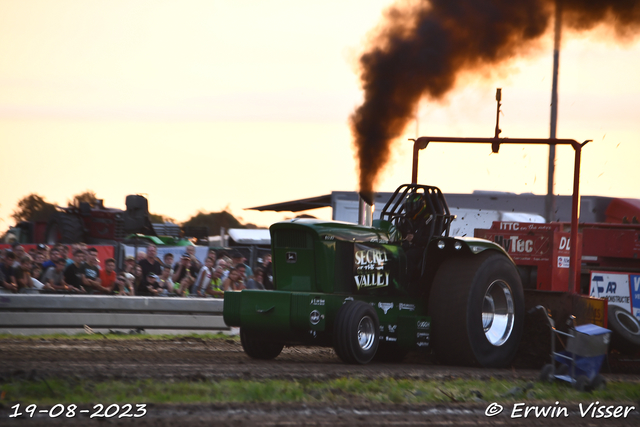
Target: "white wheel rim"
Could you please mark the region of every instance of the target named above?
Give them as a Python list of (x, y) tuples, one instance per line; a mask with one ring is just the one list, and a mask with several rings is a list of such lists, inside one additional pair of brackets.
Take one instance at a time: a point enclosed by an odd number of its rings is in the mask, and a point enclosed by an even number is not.
[(509, 338), (512, 332), (515, 318), (514, 302), (511, 290), (508, 284), (501, 280), (495, 280), (488, 288), (484, 296), (482, 312), (482, 323), (484, 332), (487, 339), (492, 345), (499, 346), (505, 343)]
[(359, 323), (357, 333), (358, 343), (361, 349), (365, 351), (371, 349), (374, 343), (375, 339), (375, 326), (373, 320), (368, 316), (362, 318)]

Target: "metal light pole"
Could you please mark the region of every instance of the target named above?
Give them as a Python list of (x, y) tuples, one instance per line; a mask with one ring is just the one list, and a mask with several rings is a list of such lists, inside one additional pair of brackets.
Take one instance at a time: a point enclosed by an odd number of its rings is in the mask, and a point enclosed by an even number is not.
[[(558, 83), (559, 59), (561, 36), (561, 16), (562, 12), (561, 5), (561, 0), (556, 0), (554, 39), (553, 74), (552, 85), (551, 107), (550, 130), (550, 139), (556, 139), (558, 106)], [(554, 144), (549, 146), (548, 178), (547, 195), (545, 201), (545, 215), (548, 222), (555, 221), (556, 205), (556, 201), (554, 196), (555, 184), (555, 170), (556, 148)]]

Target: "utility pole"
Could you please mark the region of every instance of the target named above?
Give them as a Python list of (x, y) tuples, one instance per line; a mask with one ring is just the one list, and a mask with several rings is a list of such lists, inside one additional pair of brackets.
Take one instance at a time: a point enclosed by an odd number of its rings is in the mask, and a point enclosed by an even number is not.
[[(556, 0), (554, 38), (553, 73), (551, 103), (550, 134), (550, 139), (555, 139), (557, 136), (558, 95), (559, 53), (560, 55), (561, 33), (561, 14), (562, 16), (561, 0)], [(555, 169), (556, 149), (556, 145), (549, 145), (548, 177), (547, 194), (545, 201), (545, 210), (547, 223), (556, 220), (556, 201), (554, 196), (555, 186)]]

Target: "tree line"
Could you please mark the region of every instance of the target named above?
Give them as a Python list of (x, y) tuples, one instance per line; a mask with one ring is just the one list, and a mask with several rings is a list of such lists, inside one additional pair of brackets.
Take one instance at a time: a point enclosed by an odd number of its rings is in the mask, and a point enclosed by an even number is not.
[[(48, 221), (52, 215), (58, 211), (55, 204), (50, 203), (43, 197), (35, 193), (31, 193), (20, 200), (17, 205), (11, 216), (17, 223), (24, 221), (32, 222), (41, 221)], [(213, 235), (219, 235), (219, 231), (222, 226), (226, 229), (233, 228), (258, 228), (252, 223), (243, 224), (229, 212), (228, 207), (219, 212), (205, 212), (199, 211), (194, 215), (180, 225), (183, 226), (206, 226)], [(91, 207), (95, 207), (98, 200), (96, 192), (88, 190), (72, 197), (67, 203), (68, 206), (80, 207), (80, 203), (88, 203)], [(168, 222), (177, 223), (177, 221), (169, 216), (155, 213), (150, 213), (150, 219), (152, 223), (161, 223)]]

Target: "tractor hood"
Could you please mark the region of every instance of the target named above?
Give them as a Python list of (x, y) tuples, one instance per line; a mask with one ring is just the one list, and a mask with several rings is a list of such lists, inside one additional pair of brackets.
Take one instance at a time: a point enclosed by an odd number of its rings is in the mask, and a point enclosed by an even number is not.
[(345, 222), (320, 220), (314, 219), (291, 219), (293, 220), (284, 221), (273, 224), (270, 228), (273, 240), (273, 233), (281, 229), (285, 229), (290, 230), (298, 228), (301, 230), (309, 231), (323, 241), (345, 241), (357, 243), (364, 243), (368, 242), (379, 243), (388, 243), (390, 240), (390, 233), (377, 228)]

